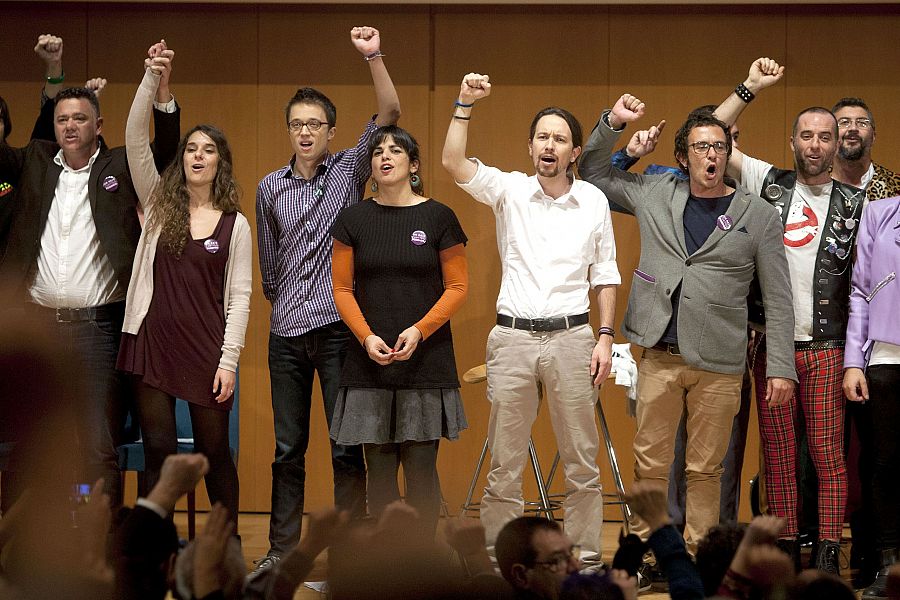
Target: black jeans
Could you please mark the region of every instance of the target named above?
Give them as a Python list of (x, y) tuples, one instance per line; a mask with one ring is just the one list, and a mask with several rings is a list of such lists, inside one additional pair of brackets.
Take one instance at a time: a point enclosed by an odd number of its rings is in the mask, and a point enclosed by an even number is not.
[[(900, 365), (884, 365), (869, 366), (866, 372), (870, 400), (858, 408), (860, 412), (857, 422), (861, 444), (860, 462), (870, 467), (860, 471), (862, 487), (871, 489), (875, 543), (878, 549), (896, 549), (900, 544), (900, 481), (897, 477), (897, 466), (900, 462)], [(870, 483), (865, 481), (870, 477)]]
[(424, 533), (432, 538), (435, 533), (440, 507), (440, 487), (437, 470), (437, 459), (439, 440), (422, 441), (407, 441), (400, 443), (376, 444), (365, 444), (364, 449), (368, 473), (368, 495), (370, 510), (373, 517), (379, 517), (387, 505), (400, 499), (397, 480), (399, 465), (403, 465), (407, 503), (417, 510)]
[(125, 422), (131, 400), (129, 383), (125, 374), (116, 370), (116, 366), (125, 305), (124, 301), (105, 306), (104, 317), (81, 321), (58, 322), (50, 309), (37, 309), (33, 306), (26, 310), (26, 317), (39, 325), (47, 327), (66, 354), (74, 361), (83, 378), (85, 397), (76, 399), (77, 405), (74, 411), (83, 460), (83, 467), (77, 476), (84, 483), (92, 483), (101, 477), (105, 478), (104, 491), (109, 497), (114, 511), (121, 505), (121, 479), (116, 448), (123, 440)]
[[(271, 553), (282, 556), (299, 542), (305, 490), (305, 455), (308, 447), (313, 378), (318, 371), (327, 423), (330, 428), (339, 386), (341, 372), (351, 334), (343, 322), (336, 322), (295, 337), (284, 337), (271, 333), (269, 340), (269, 363), (276, 444), (274, 461), (272, 465), (272, 504), (269, 537)], [(348, 510), (354, 518), (365, 515), (365, 465), (361, 446), (341, 446), (331, 440), (335, 505), (341, 510)]]

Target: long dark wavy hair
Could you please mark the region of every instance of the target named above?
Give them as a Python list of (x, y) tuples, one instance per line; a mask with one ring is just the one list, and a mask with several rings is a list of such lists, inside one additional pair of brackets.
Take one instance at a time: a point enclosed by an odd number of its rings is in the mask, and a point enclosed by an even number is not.
[(240, 201), (240, 191), (234, 178), (231, 149), (223, 132), (217, 128), (210, 125), (197, 125), (183, 136), (178, 146), (175, 158), (163, 172), (151, 200), (153, 210), (148, 227), (152, 229), (160, 228), (160, 242), (173, 256), (180, 257), (190, 234), (189, 196), (183, 163), (183, 158), (189, 138), (198, 131), (209, 137), (216, 145), (219, 156), (216, 175), (211, 190), (213, 207), (226, 213), (241, 212)]

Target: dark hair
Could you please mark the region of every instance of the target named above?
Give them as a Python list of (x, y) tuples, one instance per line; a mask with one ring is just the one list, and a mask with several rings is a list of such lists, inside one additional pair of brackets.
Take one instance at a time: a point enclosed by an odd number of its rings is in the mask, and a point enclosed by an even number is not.
[[(414, 161), (421, 165), (420, 152), (418, 143), (410, 133), (401, 127), (394, 125), (388, 125), (380, 127), (374, 132), (367, 145), (367, 156), (370, 164), (375, 151), (384, 141), (389, 136), (407, 153), (410, 163)], [(418, 185), (412, 186), (417, 193), (421, 194), (424, 190), (424, 185), (422, 181), (421, 174), (417, 171), (419, 179)]]
[(867, 116), (871, 123), (872, 129), (875, 129), (875, 121), (871, 111), (867, 105), (862, 99), (855, 97), (844, 97), (837, 102), (832, 108), (831, 111), (833, 114), (842, 108), (847, 107), (859, 107), (866, 111)]
[(506, 524), (499, 532), (495, 546), (496, 555), (501, 574), (508, 582), (512, 582), (511, 571), (513, 564), (520, 564), (531, 567), (537, 555), (532, 542), (535, 532), (543, 530), (561, 532), (560, 524), (542, 517), (527, 516), (514, 519)]
[(286, 123), (290, 122), (290, 111), (295, 104), (312, 104), (320, 106), (324, 110), (328, 124), (331, 128), (336, 125), (336, 107), (328, 97), (321, 92), (313, 88), (307, 87), (299, 88), (285, 108), (285, 113)]
[(746, 531), (746, 525), (739, 523), (725, 523), (713, 526), (699, 542), (696, 553), (696, 562), (697, 570), (703, 584), (706, 596), (710, 597), (715, 595), (728, 569), (740, 543)]
[[(711, 112), (704, 110), (705, 106), (691, 111), (687, 118), (676, 134), (675, 139), (675, 144), (674, 155), (680, 169), (687, 174), (688, 170), (686, 165), (687, 161), (688, 147), (687, 140), (690, 133), (694, 128), (708, 126), (721, 128), (725, 134), (727, 151), (726, 152), (726, 160), (732, 155), (732, 137), (728, 126)], [(684, 165), (679, 157), (684, 158), (685, 164)]]
[(533, 140), (535, 133), (537, 124), (543, 116), (553, 115), (557, 116), (565, 120), (569, 127), (571, 132), (573, 147), (580, 147), (583, 143), (583, 136), (581, 124), (569, 111), (558, 107), (548, 107), (539, 111), (535, 116), (530, 127), (529, 140)]
[(94, 91), (84, 87), (73, 87), (64, 89), (58, 92), (55, 97), (55, 101), (58, 106), (60, 101), (68, 99), (87, 99), (94, 108), (97, 118), (100, 118), (100, 107), (98, 99)]
[(0, 142), (4, 141), (10, 134), (12, 130), (12, 122), (9, 113), (9, 109), (5, 100), (0, 95), (0, 119), (4, 126), (4, 134)]
[(799, 120), (803, 115), (811, 113), (816, 114), (825, 114), (831, 117), (834, 121), (833, 132), (836, 138), (838, 133), (837, 121), (832, 112), (825, 108), (820, 106), (812, 106), (800, 111), (795, 119), (792, 129), (792, 136), (796, 136)]
[(216, 175), (210, 192), (213, 207), (226, 213), (241, 211), (239, 201), (240, 193), (233, 174), (232, 154), (224, 133), (216, 127), (209, 125), (197, 125), (185, 134), (179, 143), (175, 158), (163, 172), (152, 196), (154, 208), (148, 227), (160, 228), (160, 241), (171, 254), (180, 257), (187, 241), (190, 229), (189, 198), (184, 170), (183, 158), (189, 138), (198, 131), (206, 135), (215, 143), (219, 157)]
[(691, 115), (701, 113), (715, 113), (716, 108), (718, 108), (717, 105), (711, 104), (708, 104), (697, 107), (690, 112)]

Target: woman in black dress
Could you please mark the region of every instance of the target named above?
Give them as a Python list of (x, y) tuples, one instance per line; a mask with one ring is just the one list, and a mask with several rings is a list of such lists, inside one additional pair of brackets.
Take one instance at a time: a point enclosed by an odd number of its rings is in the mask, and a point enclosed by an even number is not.
[(460, 396), (449, 319), (463, 303), (467, 292), (466, 237), (452, 209), (422, 195), (418, 146), (412, 136), (394, 125), (377, 129), (368, 147), (377, 195), (340, 212), (332, 229), (334, 252), (332, 268), (335, 301), (341, 316), (360, 343), (349, 347), (330, 436), (341, 444), (363, 444), (367, 466), (369, 510), (375, 516), (399, 496), (397, 477), (399, 464), (404, 468), (407, 502), (416, 508), (426, 529), (434, 534), (440, 505), (440, 489), (436, 466), (439, 438), (457, 439), (459, 431), (467, 427)]

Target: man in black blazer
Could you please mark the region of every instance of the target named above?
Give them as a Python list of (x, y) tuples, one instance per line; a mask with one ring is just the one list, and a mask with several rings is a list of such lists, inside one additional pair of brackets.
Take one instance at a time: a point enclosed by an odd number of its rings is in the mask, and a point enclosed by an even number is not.
[[(86, 88), (69, 88), (58, 93), (54, 110), (55, 142), (32, 140), (25, 148), (14, 148), (0, 142), (0, 179), (11, 183), (16, 190), (8, 247), (0, 265), (0, 277), (5, 289), (0, 299), (0, 308), (13, 309), (23, 307), (28, 317), (53, 327), (63, 348), (82, 367), (90, 386), (84, 405), (77, 408), (83, 466), (82, 481), (93, 481), (103, 476), (113, 507), (120, 504), (120, 476), (115, 449), (123, 427), (127, 403), (122, 399), (123, 381), (115, 368), (127, 289), (140, 228), (137, 197), (131, 181), (124, 147), (110, 149), (101, 137), (103, 123), (96, 95)], [(159, 144), (170, 156), (160, 158), (167, 164), (172, 158), (179, 138), (179, 111), (169, 94), (167, 73), (157, 98), (156, 127)]]

